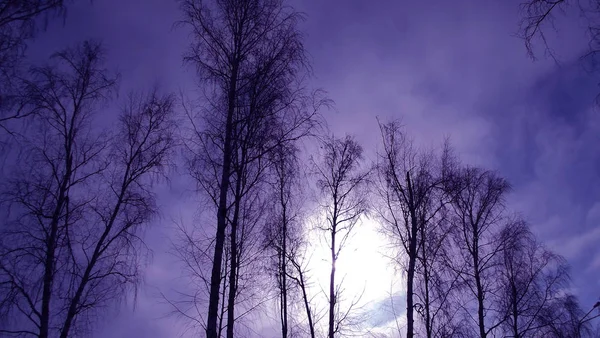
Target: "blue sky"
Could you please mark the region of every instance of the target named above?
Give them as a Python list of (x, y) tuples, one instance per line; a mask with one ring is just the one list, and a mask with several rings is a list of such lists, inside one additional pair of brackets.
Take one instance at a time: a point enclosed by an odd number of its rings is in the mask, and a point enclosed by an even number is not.
[[(586, 47), (583, 24), (574, 16), (557, 18), (558, 32), (548, 31), (549, 42), (558, 55), (559, 64), (542, 57), (534, 62), (527, 57), (523, 42), (514, 36), (518, 28), (519, 1), (482, 0), (433, 1), (297, 0), (290, 4), (307, 14), (307, 21), (301, 25), (306, 35), (306, 47), (313, 61), (314, 74), (313, 85), (326, 89), (336, 104), (336, 112), (326, 113), (333, 132), (355, 134), (366, 149), (376, 150), (378, 131), (375, 118), (402, 118), (409, 132), (420, 145), (436, 146), (448, 135), (464, 162), (497, 170), (513, 183), (513, 191), (509, 200), (512, 209), (522, 214), (531, 224), (534, 231), (546, 244), (569, 260), (576, 293), (586, 309), (600, 297), (600, 117), (594, 101), (600, 90), (598, 76), (586, 71), (578, 57)], [(185, 29), (173, 29), (173, 23), (181, 16), (174, 0), (103, 0), (99, 1), (77, 1), (69, 7), (66, 20), (51, 22), (47, 31), (41, 33), (29, 49), (31, 61), (41, 61), (52, 52), (86, 38), (103, 39), (108, 51), (108, 66), (117, 68), (122, 74), (121, 93), (137, 88), (147, 88), (158, 82), (166, 90), (183, 90), (192, 97), (197, 92), (193, 68), (183, 66), (181, 55), (187, 45)], [(167, 310), (154, 299), (156, 288), (168, 286), (176, 275), (168, 251), (169, 224), (173, 218), (189, 218), (196, 210), (183, 179), (174, 179), (172, 187), (162, 187), (159, 194), (164, 216), (146, 233), (154, 254), (134, 310), (131, 302), (125, 304), (114, 316), (110, 316), (96, 337), (171, 337), (178, 331), (172, 319), (159, 319)], [(106, 111), (106, 120), (114, 116), (113, 108)]]

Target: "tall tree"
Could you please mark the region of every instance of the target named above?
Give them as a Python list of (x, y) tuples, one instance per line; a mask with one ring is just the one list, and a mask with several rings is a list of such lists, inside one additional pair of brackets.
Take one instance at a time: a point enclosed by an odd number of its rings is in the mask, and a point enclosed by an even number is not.
[[(474, 319), (479, 337), (484, 338), (501, 325), (506, 318), (493, 305), (496, 301), (493, 296), (498, 293), (499, 284), (496, 282), (498, 269), (498, 259), (502, 254), (507, 237), (501, 236), (504, 226), (512, 221), (506, 217), (504, 202), (505, 196), (510, 187), (507, 181), (493, 172), (471, 167), (461, 169), (460, 180), (460, 192), (453, 200), (454, 222), (457, 228), (454, 238), (458, 253), (457, 257), (458, 261), (455, 269), (463, 281), (466, 288), (476, 303)], [(465, 311), (470, 311), (465, 304)]]
[[(185, 58), (196, 66), (199, 74), (208, 86), (207, 97), (210, 106), (205, 117), (209, 120), (204, 131), (199, 132), (201, 149), (207, 146), (218, 149), (218, 156), (201, 150), (216, 165), (209, 169), (217, 178), (217, 187), (209, 182), (204, 186), (216, 204), (217, 220), (208, 304), (206, 335), (210, 338), (216, 337), (220, 290), (223, 279), (221, 275), (224, 248), (228, 225), (231, 225), (230, 238), (236, 238), (237, 225), (229, 215), (243, 201), (239, 200), (232, 204), (230, 200), (230, 191), (236, 191), (234, 180), (240, 181), (248, 168), (279, 144), (303, 136), (313, 124), (316, 110), (306, 105), (308, 97), (302, 94), (298, 75), (306, 69), (304, 50), (296, 25), (302, 16), (278, 0), (262, 0), (242, 1), (230, 0), (209, 2), (200, 0), (182, 0), (182, 7), (185, 17), (183, 23), (191, 27), (194, 39), (190, 51)], [(235, 280), (237, 243), (230, 241), (232, 251), (229, 278)], [(234, 300), (229, 298), (228, 319), (228, 335), (233, 336)], [(245, 156), (240, 147), (245, 144), (253, 151)], [(235, 294), (235, 285), (230, 282), (230, 296)], [(237, 158), (237, 168), (232, 167)]]
[[(316, 324), (314, 307), (309, 296), (308, 291), (310, 284), (307, 267), (304, 261), (306, 259), (305, 255), (306, 243), (304, 242), (295, 246), (291, 249), (288, 258), (287, 256), (290, 266), (290, 270), (288, 273), (288, 277), (295, 283), (301, 294), (300, 295), (304, 309), (309, 333), (311, 338), (316, 338), (316, 331), (315, 326)], [(304, 248), (304, 253), (300, 251)]]
[[(423, 314), (427, 338), (433, 336), (433, 323), (438, 314), (433, 308), (433, 297), (436, 274), (442, 272), (434, 270), (442, 253), (444, 240), (448, 231), (441, 228), (443, 221), (435, 219), (449, 201), (446, 193), (450, 172), (451, 159), (449, 148), (445, 149), (441, 158), (438, 161), (432, 153), (418, 152), (403, 132), (398, 120), (385, 124), (380, 124), (383, 148), (378, 165), (378, 171), (381, 182), (380, 194), (383, 202), (383, 208), (379, 212), (384, 231), (397, 247), (401, 248), (398, 253), (402, 257), (398, 262), (404, 266), (406, 272), (407, 294), (407, 337), (413, 337), (415, 333), (414, 319), (416, 287), (418, 280), (424, 283), (420, 295), (419, 312)], [(447, 301), (442, 297), (439, 306)]]
[[(310, 336), (315, 337), (314, 316), (311, 301), (308, 294), (309, 283), (306, 268), (307, 229), (303, 226), (306, 220), (303, 210), (305, 194), (302, 187), (305, 182), (300, 172), (299, 149), (293, 144), (279, 147), (270, 155), (270, 182), (271, 198), (269, 220), (265, 229), (265, 246), (270, 257), (271, 263), (270, 274), (273, 275), (278, 295), (282, 337), (295, 337), (297, 331), (307, 329), (303, 326), (296, 330), (294, 323), (299, 323), (305, 316)], [(302, 306), (293, 306), (297, 301), (301, 302)]]
[(288, 337), (289, 327), (289, 308), (288, 304), (290, 285), (287, 275), (291, 274), (289, 257), (294, 250), (295, 238), (299, 234), (294, 227), (298, 222), (293, 199), (294, 197), (293, 191), (297, 189), (297, 150), (280, 147), (272, 154), (273, 170), (273, 179), (271, 184), (273, 192), (273, 201), (271, 223), (267, 225), (266, 247), (273, 251), (275, 267), (273, 270), (279, 295), (280, 319), (281, 323), (282, 337)]
[(550, 321), (546, 318), (541, 317), (542, 313), (552, 313), (547, 310), (564, 302), (566, 295), (563, 289), (567, 286), (568, 276), (566, 265), (562, 258), (546, 249), (537, 241), (524, 222), (518, 220), (504, 228), (501, 236), (505, 246), (499, 259), (499, 272), (496, 276), (501, 286), (498, 308), (505, 313), (506, 320), (502, 325), (506, 334), (516, 338), (527, 337), (538, 332), (543, 332), (550, 323), (557, 323), (558, 317)]
[(103, 132), (91, 129), (101, 103), (108, 99), (116, 84), (117, 77), (102, 67), (103, 52), (99, 43), (86, 42), (54, 55), (55, 65), (35, 69), (33, 80), (27, 86), (30, 103), (37, 112), (33, 130), (23, 138), (23, 152), (34, 165), (29, 168), (17, 167), (4, 194), (4, 200), (10, 212), (0, 245), (0, 271), (2, 290), (8, 296), (1, 302), (16, 319), (3, 333), (41, 337), (57, 336), (70, 337), (94, 310), (120, 295), (138, 280), (138, 262), (135, 255), (140, 246), (139, 230), (156, 212), (151, 189), (154, 175), (161, 173), (168, 160), (173, 145), (172, 98), (152, 93), (147, 96), (133, 95), (125, 106), (112, 141)]
[(319, 228), (325, 233), (328, 238), (329, 251), (331, 262), (328, 296), (329, 314), (328, 319), (328, 338), (334, 338), (335, 334), (340, 332), (349, 313), (352, 309), (342, 312), (340, 308), (340, 289), (339, 282), (336, 282), (336, 263), (352, 232), (360, 218), (367, 210), (367, 203), (368, 199), (366, 187), (370, 171), (364, 169), (362, 148), (350, 135), (342, 139), (332, 137), (324, 141), (322, 145), (324, 152), (319, 162), (314, 161), (314, 167), (317, 177), (317, 185), (322, 196), (322, 203), (325, 220), (324, 225)]
[[(69, 303), (66, 318), (62, 325), (60, 338), (68, 338), (77, 316), (93, 307), (99, 306), (114, 298), (121, 296), (126, 289), (134, 285), (140, 281), (138, 253), (142, 240), (139, 236), (143, 227), (158, 213), (152, 190), (154, 182), (163, 175), (170, 164), (170, 160), (175, 145), (174, 130), (174, 100), (172, 95), (160, 95), (156, 89), (146, 94), (132, 92), (123, 108), (118, 125), (118, 132), (114, 137), (108, 157), (111, 161), (103, 175), (104, 180), (98, 183), (104, 188), (98, 190), (97, 199), (91, 203), (91, 211), (96, 215), (87, 217), (89, 224), (67, 233), (70, 239), (68, 243), (73, 266), (70, 273)], [(76, 245), (87, 249), (75, 249)]]
[[(68, 249), (65, 244), (68, 228), (82, 206), (72, 191), (84, 183), (101, 170), (97, 162), (105, 145), (90, 133), (90, 120), (93, 110), (113, 89), (116, 80), (102, 69), (102, 55), (100, 46), (87, 42), (77, 48), (64, 51), (53, 55), (56, 64), (32, 69), (32, 79), (27, 86), (27, 93), (32, 110), (41, 113), (35, 127), (41, 136), (22, 141), (28, 146), (27, 153), (34, 164), (28, 173), (23, 172), (13, 179), (5, 199), (19, 216), (13, 218), (14, 226), (9, 226), (4, 236), (2, 258), (2, 269), (14, 299), (9, 304), (17, 309), (36, 327), (34, 334), (42, 338), (48, 337), (51, 329), (51, 302), (60, 277), (57, 269), (68, 262), (62, 253)], [(35, 272), (32, 276), (28, 274), (22, 275), (24, 266)], [(34, 251), (27, 243), (34, 239)]]

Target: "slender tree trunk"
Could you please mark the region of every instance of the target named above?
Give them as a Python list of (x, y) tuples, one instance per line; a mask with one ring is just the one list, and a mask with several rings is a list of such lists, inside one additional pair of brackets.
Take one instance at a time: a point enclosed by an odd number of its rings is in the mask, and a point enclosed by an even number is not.
[(128, 165), (126, 169), (117, 202), (106, 227), (96, 245), (94, 251), (81, 279), (74, 296), (70, 302), (68, 311), (60, 334), (60, 338), (68, 338), (71, 327), (77, 313), (77, 308), (80, 303), (83, 293), (90, 279), (93, 268), (104, 250), (103, 246), (111, 230), (119, 212), (124, 199), (128, 184), (127, 183), (127, 177), (129, 176), (130, 166)]
[(431, 319), (431, 315), (430, 306), (431, 306), (429, 296), (429, 286), (427, 281), (425, 284), (426, 292), (425, 296), (426, 300), (425, 299), (426, 305), (425, 303), (426, 321), (426, 332), (427, 338), (431, 338), (433, 337), (432, 332), (433, 334), (433, 324)]
[(215, 241), (215, 247), (211, 277), (208, 315), (207, 319), (206, 338), (217, 338), (217, 330), (218, 314), (221, 279), (221, 270), (227, 222), (227, 194), (229, 189), (231, 162), (233, 123), (233, 117), (235, 109), (235, 104), (237, 88), (237, 80), (239, 64), (235, 60), (232, 67), (232, 75), (228, 91), (228, 109), (225, 130), (225, 135), (223, 157), (223, 164), (221, 176), (221, 182), (219, 194), (219, 201), (217, 219), (217, 229)]
[(415, 269), (417, 254), (417, 237), (418, 225), (416, 215), (414, 196), (409, 172), (407, 172), (406, 177), (409, 195), (409, 206), (411, 229), (409, 240), (409, 263), (407, 273), (407, 338), (413, 338), (414, 334), (414, 281)]
[(308, 298), (304, 281), (303, 273), (300, 270), (299, 275), (299, 276), (301, 284), (301, 289), (302, 291), (304, 304), (309, 324), (309, 328), (311, 336), (311, 338), (315, 338), (315, 333), (314, 326), (312, 318), (312, 315)]
[[(412, 338), (414, 335), (414, 302), (413, 298), (414, 292), (414, 286), (415, 264), (415, 257), (410, 253), (409, 260), (409, 264), (407, 274), (407, 338)], [(412, 238), (408, 249), (413, 253), (416, 248), (416, 240), (413, 239)]]
[(282, 337), (287, 338), (288, 334), (288, 319), (287, 288), (287, 224), (286, 203), (284, 202), (283, 189), (283, 183), (281, 190), (282, 218), (282, 249), (283, 253), (281, 257), (282, 294)]
[[(430, 289), (430, 273), (429, 268), (427, 265), (427, 261), (424, 257), (423, 263), (423, 267), (424, 271), (423, 275), (424, 277), (425, 295), (425, 322), (426, 334), (427, 338), (433, 338), (433, 325), (431, 317), (431, 312)], [(423, 254), (425, 257), (425, 249), (423, 243)], [(425, 244), (425, 239), (423, 235), (422, 240)]]
[[(55, 221), (53, 216), (50, 234), (47, 241), (46, 248), (46, 254), (44, 268), (43, 293), (42, 296), (42, 307), (40, 323), (40, 329), (39, 338), (48, 338), (49, 334), (50, 308), (50, 304), (52, 293), (52, 286), (54, 273), (53, 273), (55, 262), (56, 239), (58, 230), (58, 219)], [(57, 210), (60, 210), (57, 205)]]
[[(479, 268), (479, 263), (478, 242), (475, 237), (473, 240), (473, 256), (474, 276), (476, 284), (477, 299), (478, 305), (478, 321), (480, 336), (480, 338), (486, 338), (487, 334), (485, 328), (484, 300), (484, 296), (480, 273)], [(475, 232), (473, 236), (476, 236)]]
[(336, 196), (334, 196), (334, 208), (332, 220), (331, 243), (331, 269), (329, 291), (329, 319), (328, 338), (334, 338), (335, 328), (334, 329), (335, 321), (335, 305), (336, 303), (335, 286), (336, 256), (336, 241), (337, 219), (337, 205)]
[(513, 282), (511, 286), (511, 297), (513, 317), (513, 337), (515, 338), (519, 338), (521, 337), (519, 333), (518, 324), (518, 315), (517, 292), (515, 283)]
[(66, 160), (65, 173), (62, 180), (57, 199), (57, 203), (53, 213), (50, 225), (50, 233), (46, 245), (46, 255), (44, 265), (44, 273), (42, 297), (42, 308), (41, 313), (39, 338), (49, 338), (50, 314), (50, 306), (52, 294), (52, 289), (54, 278), (54, 273), (56, 249), (56, 245), (58, 234), (58, 230), (60, 215), (67, 202), (67, 192), (72, 173), (73, 157), (71, 153), (71, 144), (73, 137), (72, 128), (67, 136), (65, 148), (66, 152)]
[[(223, 323), (225, 317), (226, 309), (225, 303), (227, 298), (226, 295), (227, 289), (228, 291), (227, 277), (225, 277), (225, 279), (222, 283), (221, 299), (220, 302), (221, 302), (220, 309), (221, 309), (219, 318), (218, 333), (218, 337), (221, 337), (224, 328)], [(229, 261), (226, 256), (225, 263), (225, 265), (223, 271), (229, 272), (229, 268), (228, 263)]]
[(231, 255), (230, 259), (231, 261), (230, 266), (228, 303), (227, 310), (227, 338), (234, 338), (235, 307), (235, 299), (237, 288), (236, 289), (237, 269), (238, 264), (237, 259), (237, 243), (236, 239), (237, 235), (237, 225), (232, 221), (231, 228)]
[(305, 309), (309, 325), (310, 335), (311, 333), (311, 338), (315, 338), (315, 333), (311, 310), (309, 301), (306, 289), (306, 284), (304, 278), (304, 274), (300, 265), (291, 257), (290, 261), (293, 266), (296, 270), (298, 274), (298, 278), (291, 277), (300, 287), (302, 292), (302, 296)]
[(241, 173), (244, 169), (242, 168), (238, 173), (236, 184), (235, 193), (236, 193), (233, 218), (231, 223), (230, 242), (231, 250), (230, 265), (229, 288), (227, 315), (227, 338), (234, 338), (235, 307), (235, 301), (237, 290), (237, 282), (239, 266), (238, 258), (237, 235), (239, 217), (241, 198), (239, 197), (241, 194), (241, 182), (242, 180)]

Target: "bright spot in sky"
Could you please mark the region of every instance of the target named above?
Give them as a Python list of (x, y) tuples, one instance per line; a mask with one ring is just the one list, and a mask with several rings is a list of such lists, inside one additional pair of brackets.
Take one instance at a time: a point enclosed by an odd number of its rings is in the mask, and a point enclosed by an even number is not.
[[(377, 320), (368, 317), (386, 317), (393, 322), (393, 317), (378, 312), (390, 310), (383, 304), (388, 304), (392, 296), (403, 293), (403, 284), (394, 272), (394, 268), (389, 257), (390, 252), (388, 242), (378, 231), (379, 224), (373, 220), (362, 218), (353, 230), (351, 236), (339, 255), (336, 267), (336, 284), (341, 284), (341, 310), (345, 311), (352, 303), (356, 303), (354, 313), (363, 317), (364, 325), (371, 329)], [(322, 327), (327, 325), (327, 304), (331, 266), (331, 254), (329, 250), (329, 232), (315, 230), (311, 236), (312, 256), (310, 263), (310, 273), (312, 280), (316, 282), (312, 289), (313, 294), (321, 293), (316, 302), (317, 307), (325, 310), (325, 316), (320, 324)], [(404, 311), (401, 303), (394, 304), (395, 312), (399, 315)], [(382, 322), (377, 325), (387, 326)]]

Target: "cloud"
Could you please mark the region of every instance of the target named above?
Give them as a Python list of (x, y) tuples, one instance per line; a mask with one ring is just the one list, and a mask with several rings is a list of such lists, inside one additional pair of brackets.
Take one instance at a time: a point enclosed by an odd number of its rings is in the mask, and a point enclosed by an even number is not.
[(368, 311), (369, 318), (368, 321), (370, 328), (384, 328), (389, 326), (389, 324), (395, 324), (397, 320), (402, 321), (406, 313), (406, 293), (395, 293), (389, 297), (381, 300), (371, 305)]
[[(590, 249), (597, 247), (600, 242), (600, 226), (584, 233), (569, 237), (561, 241), (560, 247), (559, 251), (567, 258), (572, 260), (579, 258), (584, 253), (588, 255), (590, 254)], [(591, 250), (594, 252), (595, 250)]]
[[(410, 134), (423, 146), (436, 146), (448, 135), (465, 162), (498, 170), (513, 183), (515, 190), (510, 201), (512, 209), (524, 213), (538, 235), (558, 251), (571, 259), (576, 283), (588, 299), (597, 287), (597, 271), (600, 261), (599, 241), (600, 189), (600, 116), (590, 109), (597, 91), (596, 78), (584, 72), (575, 60), (585, 41), (578, 25), (562, 22), (560, 45), (555, 44), (564, 64), (559, 69), (550, 59), (533, 62), (526, 58), (523, 42), (510, 35), (517, 29), (519, 1), (476, 2), (464, 0), (454, 1), (412, 2), (382, 1), (377, 7), (364, 1), (296, 1), (296, 5), (309, 15), (303, 27), (307, 35), (306, 46), (314, 61), (315, 85), (328, 90), (340, 113), (327, 115), (333, 131), (355, 133), (366, 149), (374, 149), (379, 139), (375, 117), (402, 118)], [(70, 8), (65, 25), (54, 24), (30, 47), (31, 54), (42, 59), (56, 48), (87, 37), (101, 37), (107, 44), (110, 65), (123, 70), (123, 89), (145, 88), (156, 80), (175, 92), (180, 87), (195, 92), (194, 71), (182, 66), (181, 54), (189, 40), (184, 31), (170, 29), (179, 15), (176, 2), (158, 0), (77, 2)], [(146, 273), (148, 287), (168, 287), (180, 273), (167, 253), (169, 232), (164, 226), (179, 213), (194, 214), (197, 205), (182, 202), (182, 195), (161, 191), (159, 198), (164, 207), (164, 221), (149, 230), (147, 236), (155, 256)], [(136, 311), (121, 310), (97, 337), (174, 337), (172, 320), (158, 319), (167, 310), (149, 293), (142, 293)], [(388, 325), (395, 318), (390, 313), (390, 302), (386, 299), (374, 304), (371, 324), (376, 327)], [(402, 294), (392, 296), (396, 310), (402, 308)]]

